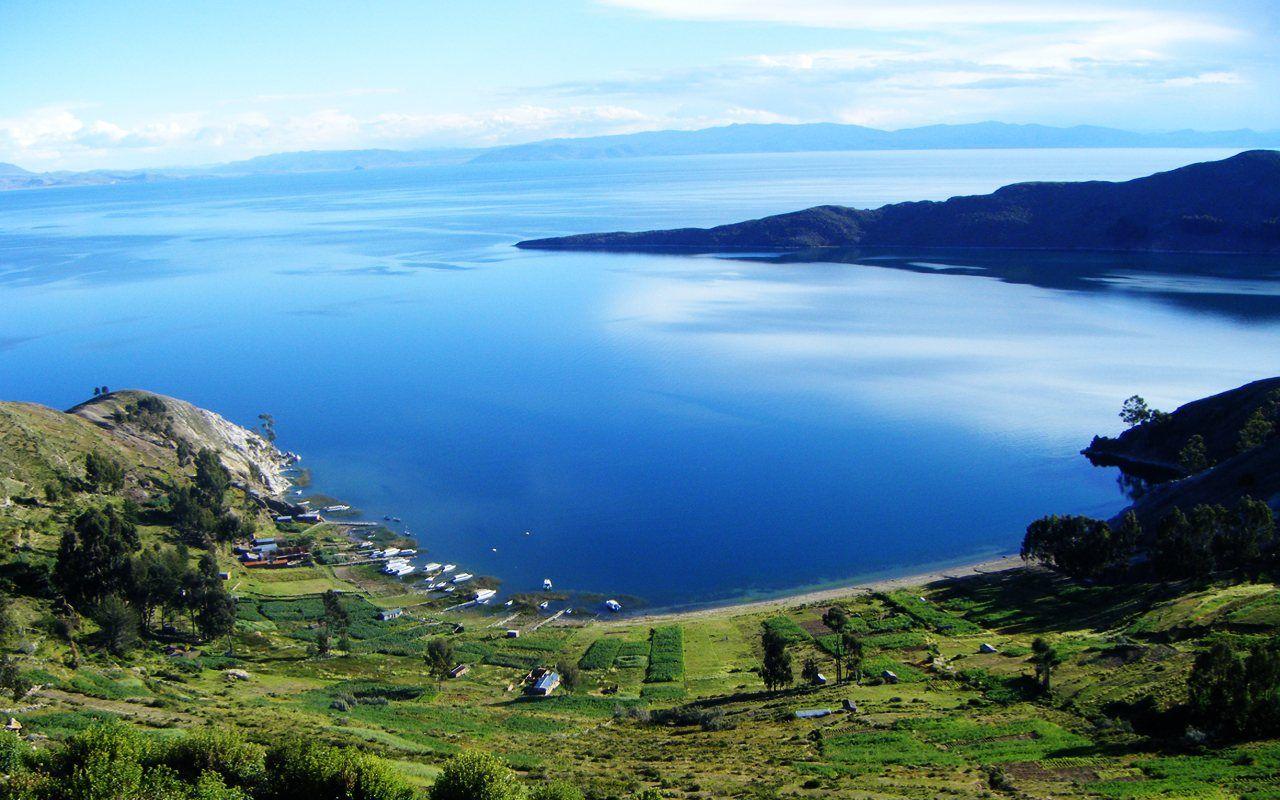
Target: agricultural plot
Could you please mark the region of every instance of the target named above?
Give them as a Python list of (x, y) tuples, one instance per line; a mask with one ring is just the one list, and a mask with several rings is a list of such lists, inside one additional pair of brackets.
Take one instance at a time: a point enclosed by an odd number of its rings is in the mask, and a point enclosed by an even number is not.
[(602, 670), (612, 668), (623, 643), (621, 639), (616, 637), (606, 637), (595, 640), (579, 660), (578, 664), (580, 668), (587, 670)]
[(672, 625), (652, 629), (650, 636), (648, 662), (644, 683), (662, 683), (682, 680), (684, 673), (683, 632), (680, 626)]
[(812, 638), (808, 631), (801, 627), (792, 617), (785, 615), (778, 615), (765, 620), (762, 624), (764, 628), (780, 636), (789, 644), (796, 644), (810, 641)]

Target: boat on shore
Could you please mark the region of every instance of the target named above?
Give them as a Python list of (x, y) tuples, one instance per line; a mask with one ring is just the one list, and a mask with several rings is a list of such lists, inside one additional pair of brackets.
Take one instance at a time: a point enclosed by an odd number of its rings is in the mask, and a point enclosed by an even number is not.
[(462, 572), (457, 574), (453, 579), (454, 584), (465, 582), (472, 579), (474, 575), (466, 572)]
[(481, 589), (477, 591), (474, 599), (477, 603), (482, 604), (486, 603), (497, 594), (496, 590), (487, 588), (485, 589)]
[(621, 611), (622, 607), (620, 603), (614, 599), (607, 599), (604, 604), (607, 609), (613, 613), (617, 613)]

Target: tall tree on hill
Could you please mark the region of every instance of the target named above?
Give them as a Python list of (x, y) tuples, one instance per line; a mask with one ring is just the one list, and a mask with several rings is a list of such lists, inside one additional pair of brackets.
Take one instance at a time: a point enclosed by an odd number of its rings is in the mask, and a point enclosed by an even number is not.
[(1191, 520), (1181, 509), (1175, 508), (1160, 522), (1152, 555), (1152, 565), (1157, 575), (1164, 580), (1179, 580), (1183, 579), (1204, 580), (1212, 573), (1215, 565), (1211, 538), (1207, 532), (1193, 524)]
[(836, 681), (839, 685), (844, 682), (844, 633), (849, 623), (848, 616), (844, 609), (834, 605), (824, 612), (822, 619), (824, 625), (836, 634), (832, 639), (836, 672)]
[(137, 646), (139, 639), (139, 624), (138, 615), (134, 608), (117, 595), (110, 595), (100, 602), (95, 610), (94, 617), (100, 628), (100, 635), (103, 647), (112, 654), (118, 656), (126, 655)]
[(195, 489), (201, 505), (216, 512), (223, 508), (225, 492), (230, 488), (231, 479), (230, 474), (215, 451), (209, 448), (204, 448), (197, 453), (195, 460), (196, 471), (195, 478)]
[(865, 659), (865, 645), (862, 638), (852, 631), (846, 631), (841, 634), (842, 645), (846, 674), (859, 684), (861, 684)]
[(1133, 395), (1125, 400), (1119, 415), (1123, 422), (1131, 428), (1149, 421), (1154, 413), (1149, 407), (1145, 399), (1138, 395)]
[(198, 567), (194, 572), (195, 580), (191, 583), (195, 588), (194, 595), (188, 599), (194, 607), (194, 622), (201, 635), (208, 641), (231, 633), (234, 628), (235, 618), (235, 603), (223, 584), (216, 560), (212, 553), (207, 552), (201, 555)]
[(791, 656), (788, 651), (785, 637), (771, 629), (766, 628), (762, 636), (763, 658), (760, 673), (767, 690), (772, 691), (791, 685), (794, 681)]
[(1203, 471), (1213, 465), (1209, 458), (1205, 441), (1202, 435), (1194, 434), (1188, 439), (1179, 453), (1179, 463), (1190, 475)]
[(124, 485), (124, 471), (118, 462), (103, 454), (96, 451), (91, 451), (85, 455), (85, 464), (86, 482), (93, 491), (104, 493), (118, 492)]
[(333, 589), (328, 589), (322, 597), (324, 609), (324, 627), (326, 633), (333, 632), (339, 636), (340, 648), (344, 650), (349, 650), (348, 630), (350, 618), (348, 612), (341, 602), (341, 595)]
[(438, 680), (442, 680), (448, 677), (455, 664), (455, 658), (453, 644), (451, 640), (443, 636), (438, 636), (429, 640), (426, 650), (425, 658), (429, 672)]
[(1266, 414), (1263, 409), (1259, 408), (1247, 419), (1237, 438), (1237, 451), (1241, 453), (1246, 452), (1259, 446), (1266, 442), (1275, 433), (1275, 423)]
[(130, 557), (140, 547), (136, 527), (114, 504), (86, 510), (80, 514), (62, 536), (53, 573), (53, 581), (58, 590), (74, 605), (85, 607), (92, 606), (108, 595), (127, 593), (132, 575)]
[(1051, 688), (1051, 679), (1053, 671), (1061, 664), (1063, 659), (1057, 649), (1044, 639), (1037, 636), (1032, 643), (1032, 654), (1029, 660), (1034, 666), (1036, 677), (1040, 684), (1042, 691), (1049, 692)]

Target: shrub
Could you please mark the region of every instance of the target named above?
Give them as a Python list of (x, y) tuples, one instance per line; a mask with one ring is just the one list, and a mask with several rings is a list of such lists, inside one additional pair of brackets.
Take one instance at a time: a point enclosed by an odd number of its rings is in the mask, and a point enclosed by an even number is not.
[(307, 741), (293, 740), (273, 748), (266, 754), (265, 767), (267, 778), (264, 784), (264, 797), (270, 800), (312, 800), (316, 798), (340, 798), (344, 800), (413, 800), (415, 793), (402, 777), (383, 761), (351, 749), (333, 748)]
[(517, 781), (513, 772), (494, 756), (479, 751), (468, 751), (459, 754), (448, 761), (428, 793), (429, 800), (524, 800), (526, 795), (523, 788)]

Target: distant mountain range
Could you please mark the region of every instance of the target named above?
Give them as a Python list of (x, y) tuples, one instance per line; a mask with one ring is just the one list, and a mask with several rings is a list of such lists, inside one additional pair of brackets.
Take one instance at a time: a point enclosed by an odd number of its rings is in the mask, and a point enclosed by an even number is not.
[(689, 131), (659, 131), (596, 137), (545, 140), (526, 144), (488, 148), (393, 150), (383, 149), (279, 153), (220, 165), (183, 168), (33, 173), (11, 164), (0, 163), (0, 190), (57, 186), (147, 182), (188, 178), (412, 167), (428, 165), (725, 154), (878, 150), (1040, 148), (1280, 148), (1280, 131), (1262, 132), (1247, 130), (1206, 132), (1189, 130), (1159, 133), (1140, 133), (1095, 126), (1057, 127), (984, 122), (959, 125), (936, 125), (892, 131), (830, 123), (793, 124), (740, 124)]
[(822, 123), (792, 125), (774, 124), (741, 124), (691, 131), (662, 131), (573, 139), (557, 139), (485, 150), (472, 160), (479, 162), (526, 161), (710, 154), (935, 149), (1233, 147), (1244, 148), (1280, 147), (1280, 131), (1263, 133), (1247, 130), (1213, 132), (1181, 131), (1162, 133), (1139, 133), (1095, 126), (1057, 127), (986, 122), (960, 125), (939, 125), (888, 131), (853, 125)]
[(871, 210), (826, 206), (706, 229), (690, 228), (642, 232), (598, 233), (519, 242), (519, 248), (627, 251), (673, 249), (704, 252), (849, 247), (914, 247), (1211, 252), (1280, 252), (1280, 152), (1255, 149), (1220, 161), (1200, 163), (1124, 182), (1023, 183), (1006, 186), (986, 195), (956, 197), (949, 200), (899, 203)]

